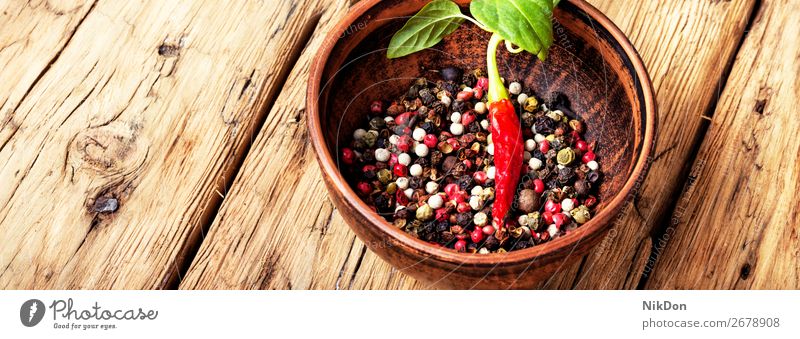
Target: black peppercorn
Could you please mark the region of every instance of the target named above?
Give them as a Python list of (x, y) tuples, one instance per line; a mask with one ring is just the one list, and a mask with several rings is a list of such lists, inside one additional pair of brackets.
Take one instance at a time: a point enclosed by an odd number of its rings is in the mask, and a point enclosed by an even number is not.
[(469, 226), (472, 222), (473, 216), (471, 212), (467, 212), (463, 213), (460, 213), (456, 215), (456, 219), (458, 224), (463, 227)]
[(584, 196), (589, 194), (591, 188), (591, 184), (586, 180), (577, 180), (574, 185), (575, 192), (580, 196)]
[(558, 180), (561, 185), (567, 185), (575, 178), (575, 174), (573, 169), (570, 167), (564, 167), (558, 170)]
[(431, 92), (428, 88), (424, 88), (418, 91), (418, 93), (419, 97), (425, 105), (429, 105), (433, 103), (436, 98)]
[(545, 135), (553, 133), (555, 128), (556, 122), (552, 119), (546, 116), (538, 116), (534, 122), (534, 126), (537, 133)]
[(499, 241), (494, 235), (489, 235), (486, 239), (484, 243), (484, 246), (491, 251), (493, 251), (497, 250), (500, 246), (500, 242)]
[(590, 171), (587, 175), (586, 177), (589, 182), (591, 183), (595, 183), (600, 180), (601, 176), (601, 173), (598, 171)]
[(426, 133), (427, 134), (434, 134), (436, 131), (435, 126), (430, 122), (425, 122), (420, 125), (420, 126)]
[(469, 191), (474, 185), (474, 179), (469, 175), (461, 175), (463, 176), (459, 177), (457, 183), (462, 190)]
[(460, 112), (461, 112), (465, 111), (466, 105), (464, 101), (457, 99), (452, 103), (452, 107), (453, 111)]

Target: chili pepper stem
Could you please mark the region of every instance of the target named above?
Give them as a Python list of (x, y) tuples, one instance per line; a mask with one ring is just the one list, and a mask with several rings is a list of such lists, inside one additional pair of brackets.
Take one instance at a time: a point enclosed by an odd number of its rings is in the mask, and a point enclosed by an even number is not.
[(486, 58), (487, 60), (487, 69), (489, 81), (489, 85), (488, 98), (489, 102), (495, 102), (504, 99), (508, 99), (509, 97), (508, 93), (504, 85), (497, 66), (497, 55), (498, 47), (503, 42), (503, 38), (495, 32), (491, 37), (488, 45)]

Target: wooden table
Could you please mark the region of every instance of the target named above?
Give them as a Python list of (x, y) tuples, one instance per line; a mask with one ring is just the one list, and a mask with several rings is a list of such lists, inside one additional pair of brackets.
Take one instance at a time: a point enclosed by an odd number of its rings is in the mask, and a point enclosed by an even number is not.
[[(310, 60), (323, 36), (351, 5), (346, 0), (178, 1), (131, 2), (98, 0), (30, 1), (11, 0), (0, 3), (0, 234), (0, 287), (7, 289), (79, 288), (116, 289), (361, 289), (428, 288), (388, 266), (356, 239), (329, 200), (306, 136), (304, 97)], [(800, 2), (791, 0), (674, 1), (652, 0), (631, 1), (590, 0), (627, 33), (641, 54), (652, 76), (660, 108), (658, 142), (647, 179), (602, 244), (577, 263), (563, 268), (540, 287), (547, 288), (800, 288), (800, 203), (800, 120), (797, 113), (800, 91)]]

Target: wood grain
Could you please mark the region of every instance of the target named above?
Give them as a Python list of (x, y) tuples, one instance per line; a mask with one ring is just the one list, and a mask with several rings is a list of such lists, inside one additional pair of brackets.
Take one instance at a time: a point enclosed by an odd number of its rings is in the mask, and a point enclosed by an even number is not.
[(14, 19), (0, 27), (0, 49), (2, 118), (0, 162), (0, 288), (162, 288), (174, 286), (190, 252), (194, 251), (245, 151), (317, 19), (318, 1), (238, 1), (134, 2), (101, 0), (93, 4), (78, 2), (53, 7), (48, 1), (33, 5), (7, 1), (2, 16)]
[(180, 288), (211, 288), (234, 289), (242, 288), (285, 289), (337, 286), (346, 267), (357, 267), (361, 245), (354, 243), (354, 237), (330, 202), (308, 139), (305, 121), (306, 86), (311, 59), (327, 33), (349, 7), (349, 1), (330, 1), (314, 35), (288, 78), (286, 87), (278, 98), (229, 192)]
[[(279, 101), (292, 104), (273, 111), (267, 123), (272, 125), (261, 132), (216, 220), (181, 288), (282, 288), (367, 289), (426, 288), (422, 284), (398, 272), (369, 251), (351, 232), (328, 200), (312, 151), (305, 140), (306, 130), (301, 112), (307, 74), (302, 73), (292, 78)], [(635, 288), (650, 256), (651, 231), (668, 209), (671, 197), (679, 189), (682, 166), (676, 166), (689, 158), (702, 127), (704, 114), (714, 101), (727, 61), (732, 58), (755, 1), (718, 2), (714, 1), (657, 1), (619, 2), (598, 0), (591, 2), (609, 16), (631, 39), (645, 60), (658, 93), (660, 135), (648, 180), (642, 183), (640, 193), (604, 243), (580, 263), (567, 267), (541, 286), (547, 288)]]
[(628, 205), (604, 241), (586, 257), (574, 274), (570, 267), (543, 285), (549, 288), (607, 289), (636, 288), (642, 276), (652, 270), (650, 259), (654, 232), (668, 213), (685, 177), (686, 163), (696, 148), (706, 124), (704, 115), (718, 98), (718, 83), (723, 80), (728, 65), (733, 59), (756, 1), (639, 1), (633, 6), (630, 2), (609, 1), (595, 3), (599, 8), (616, 22), (636, 46), (647, 67), (656, 90), (659, 109), (656, 147), (647, 178), (640, 183), (638, 194), (631, 196)]
[(646, 287), (672, 289), (800, 289), (800, 205), (797, 198), (800, 193), (800, 145), (797, 134), (800, 127), (797, 110), (800, 93), (800, 42), (796, 39), (800, 34), (800, 3), (789, 0), (765, 1), (741, 49), (692, 170), (692, 177), (684, 188), (670, 226), (673, 230)]

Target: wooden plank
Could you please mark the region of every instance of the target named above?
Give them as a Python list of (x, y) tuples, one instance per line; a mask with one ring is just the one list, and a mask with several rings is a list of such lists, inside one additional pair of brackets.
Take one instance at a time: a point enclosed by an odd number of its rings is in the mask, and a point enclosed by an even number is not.
[(20, 1), (3, 2), (0, 20), (3, 24), (0, 28), (0, 87), (0, 150), (20, 128), (19, 120), (13, 113), (44, 72), (49, 69), (50, 65), (59, 55), (91, 8), (94, 3), (88, 0), (65, 2), (54, 5), (47, 2), (36, 4)]
[(673, 217), (673, 232), (657, 264), (654, 274), (647, 284), (649, 288), (683, 289), (800, 289), (800, 205), (797, 198), (800, 193), (800, 123), (797, 116), (797, 101), (800, 96), (800, 43), (796, 40), (800, 33), (800, 2), (788, 0), (765, 1), (742, 47), (694, 165), (691, 180), (687, 183)]
[(596, 5), (617, 23), (638, 49), (647, 67), (656, 90), (659, 111), (656, 149), (650, 161), (650, 169), (647, 178), (638, 185), (638, 193), (629, 202), (603, 242), (586, 257), (576, 276), (566, 269), (560, 274), (575, 278), (554, 277), (559, 284), (547, 286), (556, 288), (603, 289), (636, 288), (642, 276), (652, 271), (651, 256), (654, 230), (659, 228), (681, 186), (687, 163), (707, 123), (704, 115), (718, 98), (718, 83), (723, 79), (727, 66), (733, 58), (756, 1), (638, 1), (634, 7), (630, 2), (608, 1)]
[[(3, 96), (22, 101), (17, 105), (2, 105), (12, 124), (4, 124), (0, 163), (0, 288), (165, 288), (176, 284), (189, 252), (194, 251), (250, 141), (295, 60), (317, 18), (318, 2), (309, 0), (288, 2), (274, 0), (246, 2), (190, 1), (149, 2), (99, 1), (89, 12), (81, 7), (68, 17), (86, 15), (72, 36), (67, 29), (35, 29), (21, 51), (8, 58), (10, 65), (25, 66), (30, 56), (50, 52), (46, 44), (37, 41), (62, 41), (65, 33), (68, 41), (22, 98), (13, 90)], [(2, 25), (0, 37), (23, 35), (9, 32), (29, 26)], [(34, 16), (24, 10), (13, 16), (22, 23)], [(75, 19), (56, 19), (54, 23), (65, 27)], [(17, 126), (10, 136), (5, 132), (7, 125)]]
[(354, 237), (329, 200), (311, 146), (308, 142), (304, 111), (308, 74), (312, 58), (327, 33), (346, 12), (349, 7), (348, 0), (330, 1), (317, 27), (315, 34), (287, 80), (287, 86), (281, 93), (253, 145), (216, 218), (181, 284), (180, 288), (221, 288), (225, 289), (252, 288), (284, 289), (288, 288), (335, 287), (344, 268), (356, 267), (359, 254), (350, 255), (351, 250), (358, 251), (361, 245), (355, 245)]
[[(262, 131), (233, 188), (188, 274), (181, 288), (353, 288), (360, 289), (423, 288), (427, 287), (396, 271), (369, 251), (349, 230), (326, 198), (326, 192), (312, 151), (306, 143), (304, 119), (301, 114), (299, 125), (288, 124), (303, 107), (306, 75), (301, 73), (288, 91), (284, 102), (292, 104), (270, 114), (273, 128)], [(701, 115), (711, 105), (718, 81), (740, 38), (754, 1), (722, 2), (695, 1), (667, 2), (653, 0), (630, 3), (597, 0), (592, 2), (611, 17), (629, 35), (644, 57), (658, 90), (661, 136), (656, 150), (659, 155), (638, 199), (638, 212), (629, 212), (600, 251), (595, 251), (582, 265), (566, 266), (552, 279), (541, 286), (547, 288), (592, 287), (602, 288), (635, 287), (650, 250), (650, 230), (665, 211), (681, 171), (680, 163), (688, 158), (702, 123)], [(279, 170), (293, 174), (289, 177), (272, 173)]]

